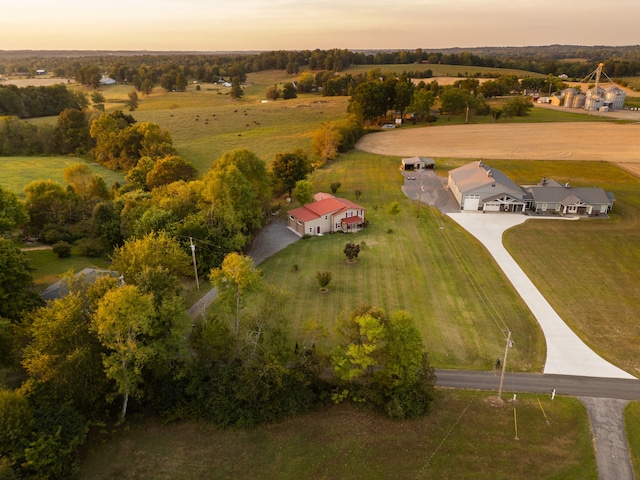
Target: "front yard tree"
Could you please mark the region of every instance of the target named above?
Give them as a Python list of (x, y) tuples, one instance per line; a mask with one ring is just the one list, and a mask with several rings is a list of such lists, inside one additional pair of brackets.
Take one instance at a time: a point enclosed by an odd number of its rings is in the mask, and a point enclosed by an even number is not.
[(321, 291), (324, 292), (328, 290), (328, 286), (333, 278), (333, 275), (331, 271), (326, 270), (324, 271), (318, 271), (315, 277), (318, 282)]
[(360, 245), (358, 244), (351, 243), (347, 243), (344, 248), (344, 253), (350, 262), (353, 262), (358, 256), (360, 252)]
[(389, 108), (389, 96), (387, 86), (382, 82), (378, 80), (374, 80), (362, 83), (357, 86), (349, 102), (348, 111), (357, 115), (366, 123), (371, 123), (380, 117), (385, 115)]
[(332, 194), (336, 194), (338, 190), (341, 186), (342, 185), (341, 182), (332, 182), (330, 185), (330, 189), (332, 193)]
[(242, 304), (243, 296), (247, 293), (259, 287), (262, 280), (260, 273), (255, 267), (252, 258), (234, 252), (226, 256), (220, 267), (211, 271), (210, 277), (211, 281), (218, 290), (220, 299), (226, 309), (232, 313), (234, 322), (234, 327), (233, 331), (235, 340), (236, 350), (238, 352), (239, 344), (240, 314)]
[(277, 153), (271, 167), (272, 173), (276, 179), (280, 184), (281, 189), (291, 195), (292, 192), (298, 181), (306, 179), (308, 174), (312, 171), (311, 165), (306, 154), (301, 149), (297, 149), (289, 153)]
[(93, 318), (94, 327), (100, 342), (108, 353), (103, 354), (103, 361), (106, 376), (116, 382), (118, 393), (124, 396), (120, 416), (120, 422), (124, 421), (126, 415), (129, 397), (138, 393), (138, 386), (143, 382), (143, 368), (153, 355), (153, 348), (145, 343), (145, 337), (151, 334), (155, 312), (152, 294), (142, 294), (135, 285), (125, 285), (108, 291), (99, 302), (96, 312)]
[(503, 112), (505, 116), (510, 117), (520, 116), (524, 116), (528, 115), (529, 111), (533, 106), (531, 102), (528, 97), (519, 96), (510, 99), (503, 108)]

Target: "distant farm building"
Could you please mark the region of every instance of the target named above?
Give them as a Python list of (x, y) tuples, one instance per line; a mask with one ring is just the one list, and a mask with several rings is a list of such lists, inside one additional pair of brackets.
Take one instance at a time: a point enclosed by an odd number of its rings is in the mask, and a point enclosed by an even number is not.
[(102, 75), (102, 77), (99, 82), (102, 85), (113, 85), (117, 83), (115, 79), (105, 76), (107, 75)]
[(423, 157), (417, 157), (403, 158), (401, 162), (401, 170), (408, 171), (414, 170), (435, 169), (435, 161), (431, 158)]

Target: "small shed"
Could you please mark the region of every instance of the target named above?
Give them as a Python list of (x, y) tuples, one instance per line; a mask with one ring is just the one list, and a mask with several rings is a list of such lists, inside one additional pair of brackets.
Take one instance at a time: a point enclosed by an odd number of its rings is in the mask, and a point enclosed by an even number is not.
[(418, 170), (431, 169), (435, 169), (435, 161), (431, 158), (423, 157), (417, 157), (403, 158), (402, 163), (401, 169), (405, 171)]

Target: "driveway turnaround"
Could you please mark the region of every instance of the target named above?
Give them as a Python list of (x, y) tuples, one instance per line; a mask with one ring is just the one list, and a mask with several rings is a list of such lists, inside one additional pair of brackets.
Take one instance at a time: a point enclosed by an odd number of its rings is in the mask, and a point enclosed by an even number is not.
[(608, 362), (591, 350), (563, 321), (503, 246), (502, 237), (506, 230), (523, 222), (528, 219), (532, 221), (567, 221), (560, 219), (532, 219), (526, 215), (497, 213), (489, 214), (470, 212), (460, 212), (447, 214), (455, 221), (475, 237), (486, 247), (538, 321), (544, 333), (547, 349), (547, 357), (543, 373), (550, 374), (631, 379), (635, 377)]

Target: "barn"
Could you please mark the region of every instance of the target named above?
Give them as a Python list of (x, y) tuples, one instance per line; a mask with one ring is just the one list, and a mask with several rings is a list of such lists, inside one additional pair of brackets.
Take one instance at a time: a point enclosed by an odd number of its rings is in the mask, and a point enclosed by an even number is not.
[(435, 161), (431, 158), (423, 157), (415, 156), (417, 157), (404, 158), (402, 159), (401, 170), (406, 171), (418, 170), (431, 169), (435, 169)]

